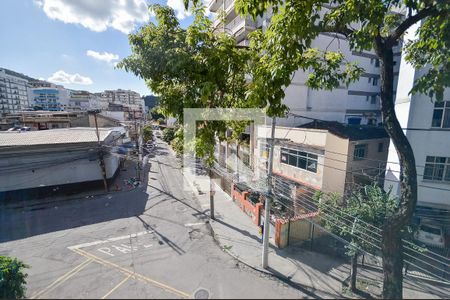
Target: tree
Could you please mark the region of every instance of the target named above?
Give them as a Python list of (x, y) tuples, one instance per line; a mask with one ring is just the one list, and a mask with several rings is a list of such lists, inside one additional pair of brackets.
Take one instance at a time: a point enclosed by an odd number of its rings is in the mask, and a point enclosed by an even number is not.
[[(147, 24), (134, 33), (129, 35), (129, 41), (133, 53), (119, 63), (118, 67), (132, 72), (138, 76), (144, 78), (149, 88), (160, 97), (160, 111), (166, 116), (174, 116), (182, 124), (184, 108), (239, 108), (256, 107), (246, 99), (246, 94), (248, 83), (245, 76), (249, 73), (249, 65), (250, 57), (249, 50), (236, 47), (234, 39), (225, 33), (219, 34), (215, 33), (210, 19), (205, 16), (203, 6), (193, 6), (194, 22), (186, 29), (181, 27), (172, 8), (152, 4), (150, 8), (156, 16), (156, 22)], [(226, 128), (234, 127), (234, 123), (221, 121), (204, 121), (197, 123), (195, 141), (193, 141), (197, 155), (206, 158), (208, 163), (212, 163), (216, 138), (224, 140)], [(241, 125), (237, 130), (243, 130)]]
[(158, 106), (154, 107), (150, 110), (150, 116), (152, 120), (159, 120), (160, 118), (164, 119), (164, 115), (160, 113), (160, 107)]
[[(309, 72), (307, 83), (310, 87), (320, 89), (332, 89), (338, 87), (342, 82), (348, 83), (359, 78), (364, 70), (353, 63), (346, 62), (343, 53), (339, 51), (320, 50), (312, 47), (312, 42), (322, 32), (347, 38), (351, 51), (374, 50), (380, 62), (381, 82), (381, 112), (383, 124), (395, 147), (400, 161), (400, 194), (398, 207), (385, 217), (382, 228), (382, 252), (384, 276), (383, 281), (383, 298), (402, 298), (402, 289), (403, 247), (400, 233), (405, 226), (410, 223), (417, 201), (417, 176), (413, 151), (397, 119), (394, 107), (394, 70), (393, 49), (402, 39), (403, 34), (416, 23), (421, 23), (416, 40), (407, 42), (403, 47), (407, 60), (415, 67), (420, 69), (425, 68), (425, 75), (415, 81), (415, 85), (411, 92), (425, 94), (440, 102), (443, 98), (444, 88), (450, 86), (450, 1), (445, 0), (255, 0), (236, 0), (235, 4), (238, 12), (243, 15), (261, 16), (268, 11), (274, 12), (271, 22), (265, 33), (258, 29), (252, 36), (251, 46), (255, 51), (255, 66), (252, 70), (252, 84), (249, 98), (266, 99), (270, 107), (268, 111), (274, 114), (282, 113), (287, 109), (281, 102), (284, 97), (284, 87), (291, 83), (293, 73), (300, 69)], [(184, 0), (186, 7), (190, 1)]]
[(27, 274), (23, 272), (25, 268), (29, 268), (29, 266), (20, 261), (15, 258), (8, 257), (4, 256), (0, 256), (0, 298), (5, 299), (12, 299), (25, 298), (26, 288), (25, 287)]
[(143, 136), (144, 142), (146, 142), (150, 140), (152, 140), (153, 136), (153, 132), (152, 127), (148, 125), (149, 126), (144, 126), (143, 129)]
[[(314, 196), (320, 199), (319, 204), (319, 208), (322, 214), (326, 215), (323, 220), (325, 227), (348, 241), (347, 253), (351, 258), (351, 272), (350, 287), (352, 291), (356, 291), (357, 261), (358, 255), (362, 251), (374, 254), (378, 253), (377, 244), (371, 233), (374, 230), (366, 224), (370, 224), (376, 227), (381, 227), (387, 215), (391, 214), (397, 209), (398, 203), (397, 198), (392, 196), (390, 191), (386, 193), (385, 191), (375, 184), (366, 186), (354, 193), (343, 203), (341, 196), (332, 193), (328, 194), (321, 193)], [(354, 220), (352, 224), (350, 220)]]
[(175, 137), (175, 129), (173, 128), (165, 128), (162, 132), (162, 138), (165, 142), (169, 143), (173, 142), (172, 141)]

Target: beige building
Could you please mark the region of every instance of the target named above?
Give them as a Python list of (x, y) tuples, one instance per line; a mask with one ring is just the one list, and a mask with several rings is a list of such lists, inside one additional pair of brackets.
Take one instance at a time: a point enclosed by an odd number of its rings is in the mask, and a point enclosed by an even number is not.
[[(383, 128), (377, 127), (357, 125), (347, 125), (336, 122), (315, 121), (298, 127), (276, 127), (273, 169), (273, 173), (278, 177), (283, 185), (279, 190), (290, 193), (292, 188), (303, 187), (310, 190), (319, 190), (325, 192), (335, 192), (344, 195), (356, 186), (370, 184), (374, 182), (382, 182), (388, 153), (389, 139)], [(258, 140), (255, 150), (255, 170), (260, 178), (266, 175), (268, 152), (268, 139), (270, 135), (271, 126), (262, 126), (257, 129), (257, 136)]]

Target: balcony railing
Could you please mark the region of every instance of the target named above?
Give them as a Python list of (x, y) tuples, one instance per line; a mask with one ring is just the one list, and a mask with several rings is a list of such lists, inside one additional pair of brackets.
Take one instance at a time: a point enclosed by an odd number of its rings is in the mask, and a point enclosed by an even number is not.
[(248, 30), (252, 31), (252, 30), (256, 29), (256, 24), (252, 19), (251, 17), (247, 17), (243, 18), (240, 16), (238, 16), (235, 18), (227, 24), (226, 28), (228, 28), (234, 35), (238, 33), (242, 30)]

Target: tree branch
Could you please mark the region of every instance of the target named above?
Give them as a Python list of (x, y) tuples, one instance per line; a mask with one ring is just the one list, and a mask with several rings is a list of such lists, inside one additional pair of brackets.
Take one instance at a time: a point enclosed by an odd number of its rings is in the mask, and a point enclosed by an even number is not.
[(395, 43), (406, 30), (414, 24), (419, 21), (429, 16), (435, 15), (439, 13), (439, 12), (434, 6), (430, 6), (430, 7), (425, 8), (420, 11), (414, 15), (410, 16), (401, 23), (395, 30), (386, 40), (386, 44), (388, 47), (392, 47)]

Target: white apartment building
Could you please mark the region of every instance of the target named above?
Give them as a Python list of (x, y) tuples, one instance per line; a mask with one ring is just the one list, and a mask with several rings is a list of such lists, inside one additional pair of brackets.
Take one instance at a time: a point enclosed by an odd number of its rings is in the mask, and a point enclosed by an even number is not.
[(79, 110), (84, 111), (91, 109), (99, 109), (102, 107), (102, 103), (101, 99), (98, 95), (85, 91), (71, 90), (70, 92), (69, 109), (75, 111)]
[(64, 111), (68, 109), (69, 103), (69, 91), (62, 86), (47, 82), (43, 81), (34, 81), (29, 83), (31, 87), (28, 90), (28, 98), (30, 103), (33, 108), (37, 110), (52, 111)]
[[(379, 92), (380, 94), (380, 81), (379, 62), (374, 52), (359, 52), (351, 51), (348, 43), (343, 36), (331, 34), (322, 34), (312, 43), (312, 47), (323, 50), (327, 48), (331, 51), (340, 50), (345, 56), (348, 61), (358, 61), (360, 66), (364, 68), (365, 72), (361, 78), (347, 87), (343, 85), (332, 91), (312, 89), (305, 85), (308, 74), (302, 71), (296, 72), (291, 85), (286, 88), (284, 102), (289, 108), (292, 114), (329, 121), (335, 121), (352, 124), (375, 125), (381, 123)], [(234, 0), (211, 0), (209, 4), (209, 10), (214, 13), (224, 10), (226, 17), (226, 24), (221, 23), (220, 19), (216, 20), (213, 25), (220, 31), (224, 31), (235, 36), (238, 45), (248, 45), (247, 34), (258, 28), (266, 28), (270, 21), (270, 15), (259, 17), (254, 21), (249, 17), (243, 18), (235, 13)], [(277, 120), (279, 126), (296, 126), (309, 122), (310, 120), (290, 115), (286, 118)], [(399, 61), (400, 55), (400, 47), (395, 50), (395, 56)], [(398, 75), (398, 61), (394, 70)]]
[[(402, 58), (400, 65), (399, 81), (403, 84), (398, 85), (396, 99), (396, 112), (400, 123), (413, 149), (416, 163), (418, 178), (418, 200), (416, 213), (417, 221), (422, 221), (436, 223), (450, 231), (450, 88), (445, 89), (443, 102), (432, 101), (428, 96), (421, 94), (410, 95), (409, 92), (413, 86), (414, 82), (424, 74), (424, 70), (416, 70)], [(399, 194), (399, 187), (398, 183), (400, 172), (399, 160), (395, 148), (391, 142), (388, 160), (385, 184), (386, 189), (393, 188), (394, 194)], [(414, 38), (415, 29), (411, 29), (405, 36), (405, 40)]]
[(6, 69), (0, 68), (0, 114), (12, 113), (29, 108), (28, 94), (29, 80), (30, 78), (22, 74)]

